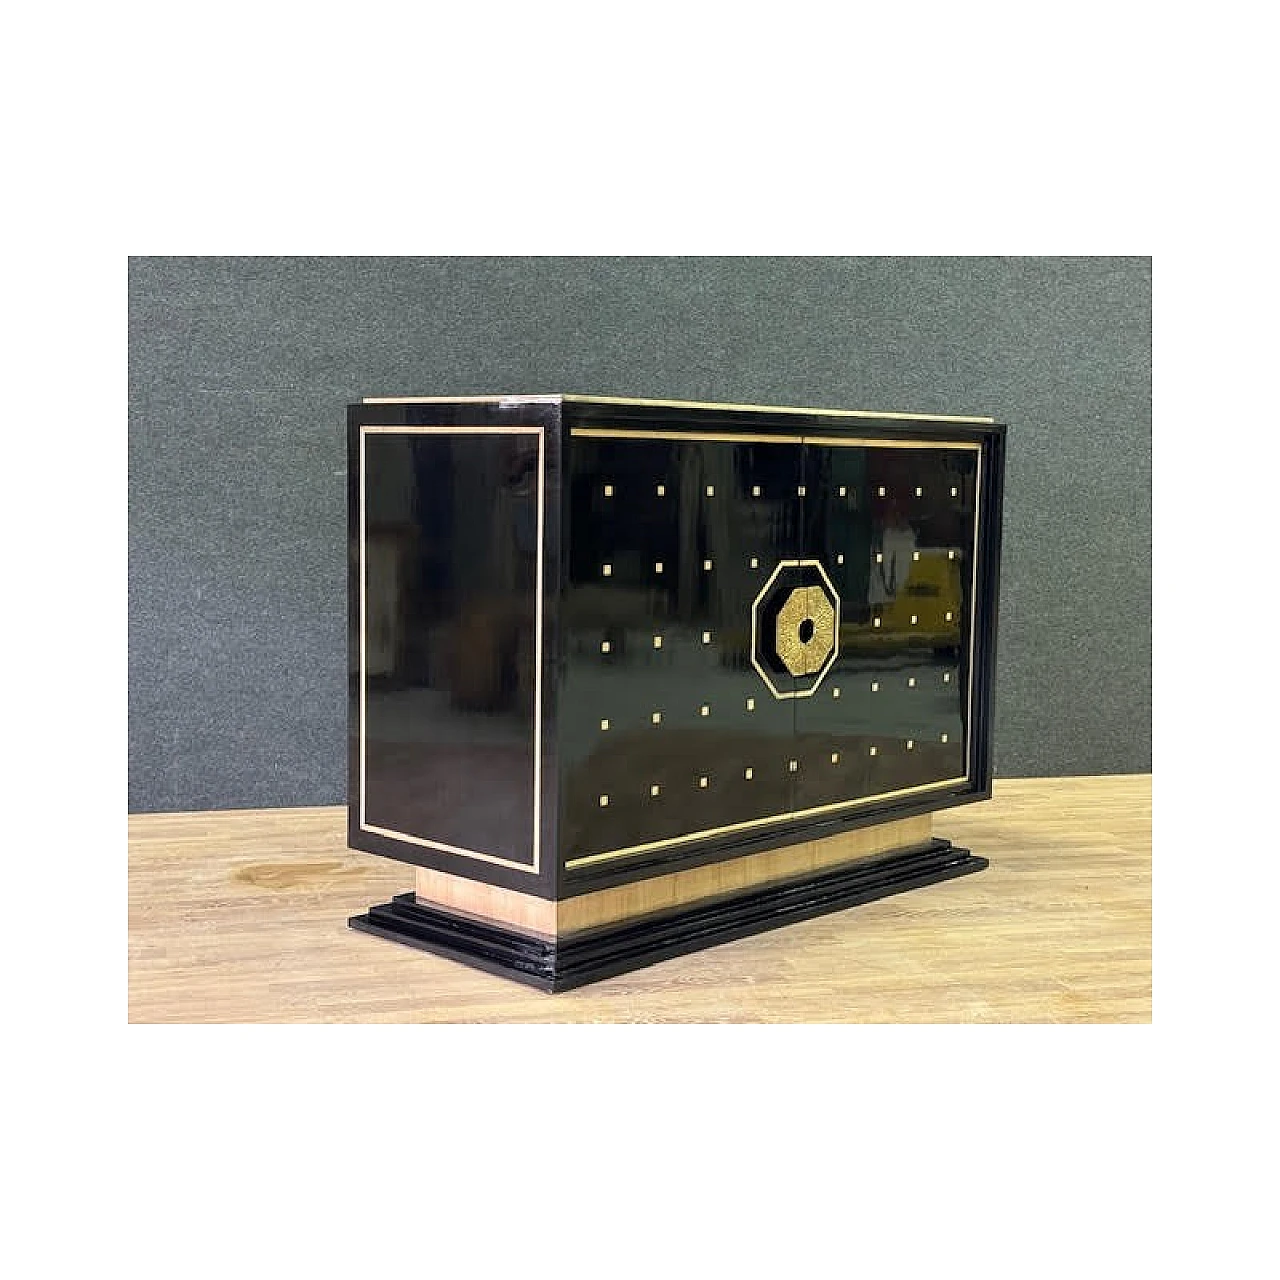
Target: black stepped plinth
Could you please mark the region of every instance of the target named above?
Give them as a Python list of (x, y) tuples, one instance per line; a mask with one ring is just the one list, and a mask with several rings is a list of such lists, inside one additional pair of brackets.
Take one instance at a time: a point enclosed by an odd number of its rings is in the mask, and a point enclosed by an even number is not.
[(937, 838), (924, 849), (865, 861), (806, 881), (766, 886), (741, 894), (574, 934), (560, 941), (539, 938), (420, 904), (410, 892), (348, 920), (352, 928), (440, 955), (555, 993), (759, 932), (982, 870), (989, 861)]

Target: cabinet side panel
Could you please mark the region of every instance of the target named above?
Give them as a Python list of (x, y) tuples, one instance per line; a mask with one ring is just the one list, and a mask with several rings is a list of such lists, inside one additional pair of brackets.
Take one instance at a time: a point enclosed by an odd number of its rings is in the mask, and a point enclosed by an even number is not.
[(364, 425), (353, 430), (354, 576), (353, 843), (383, 853), (389, 840), (400, 848), (450, 855), (459, 866), (507, 867), (537, 874), (543, 859), (540, 818), (542, 641), (541, 551), (544, 534), (546, 442), (539, 426)]

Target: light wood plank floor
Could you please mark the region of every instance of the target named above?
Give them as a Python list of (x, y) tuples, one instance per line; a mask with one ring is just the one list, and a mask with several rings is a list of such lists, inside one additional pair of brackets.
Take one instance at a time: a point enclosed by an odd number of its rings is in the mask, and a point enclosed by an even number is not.
[(413, 868), (346, 849), (342, 808), (131, 815), (129, 866), (130, 1021), (139, 1022), (1145, 1022), (1151, 1019), (1151, 779), (1146, 776), (998, 780), (993, 801), (935, 815), (935, 832), (992, 859), (987, 871), (725, 945), (554, 997), (421, 952), (348, 930), (346, 918), (413, 886)]

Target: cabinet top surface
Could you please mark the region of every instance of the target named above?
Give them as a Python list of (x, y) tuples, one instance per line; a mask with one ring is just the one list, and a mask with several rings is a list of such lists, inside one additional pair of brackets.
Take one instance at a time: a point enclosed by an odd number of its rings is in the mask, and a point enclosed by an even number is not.
[(996, 422), (994, 418), (982, 416), (949, 415), (738, 403), (692, 401), (571, 394), (526, 394), (512, 393), (468, 396), (416, 396), (364, 397), (360, 403), (367, 405), (478, 403), (496, 404), (518, 402), (591, 404), (705, 410), (821, 415), (840, 418), (866, 418), (965, 423), (990, 425)]

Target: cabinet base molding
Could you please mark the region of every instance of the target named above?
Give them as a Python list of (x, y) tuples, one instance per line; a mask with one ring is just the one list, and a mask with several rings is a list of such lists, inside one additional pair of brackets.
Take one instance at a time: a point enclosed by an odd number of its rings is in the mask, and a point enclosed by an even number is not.
[(935, 837), (919, 848), (869, 858), (801, 880), (768, 883), (739, 892), (553, 937), (427, 903), (414, 893), (404, 893), (349, 920), (351, 928), (402, 943), (549, 991), (559, 992), (753, 934), (982, 870), (989, 861)]
[(415, 888), (418, 904), (561, 941), (568, 934), (679, 908), (784, 880), (806, 878), (865, 858), (926, 848), (932, 839), (932, 814), (872, 825), (820, 838), (561, 898), (546, 899), (422, 867), (415, 868)]

